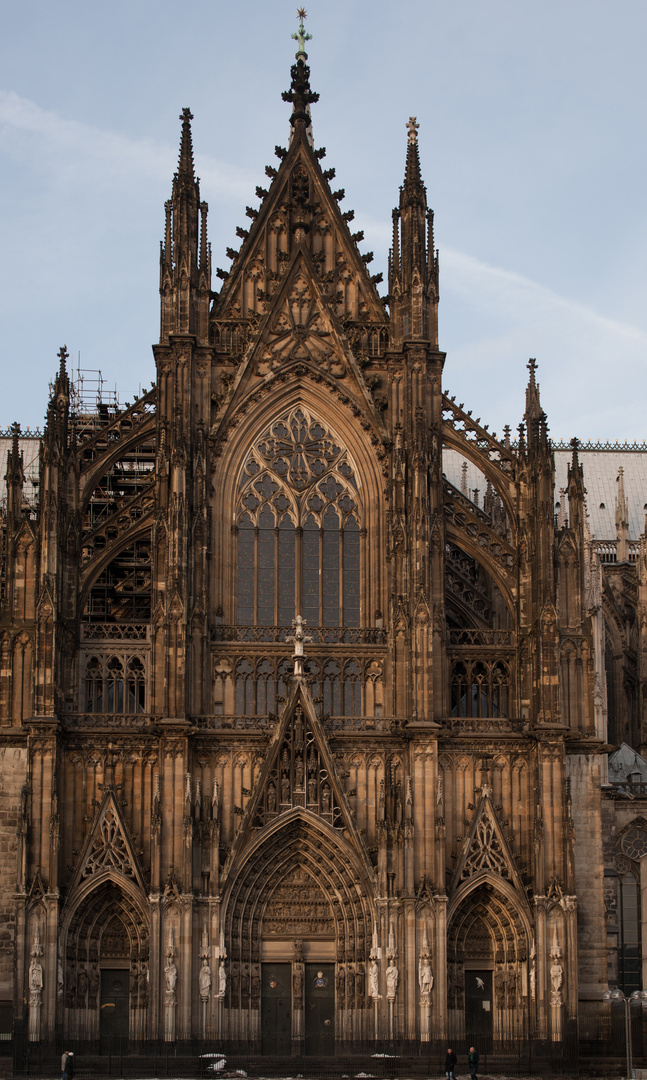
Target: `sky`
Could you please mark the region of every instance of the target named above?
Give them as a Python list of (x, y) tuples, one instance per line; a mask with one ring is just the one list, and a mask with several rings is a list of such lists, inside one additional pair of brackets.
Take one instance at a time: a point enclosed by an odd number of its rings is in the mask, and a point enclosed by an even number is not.
[[(375, 251), (371, 272), (386, 271), (391, 217), (403, 176), (408, 117), (418, 116), (421, 163), (440, 251), (440, 347), (446, 351), (445, 387), (495, 431), (522, 419), (528, 357), (536, 357), (542, 401), (553, 438), (643, 440), (647, 433), (647, 239), (646, 184), (647, 4), (638, 0), (309, 0), (307, 25), (311, 85), (321, 96), (312, 110), (314, 138), (347, 195), (341, 209), (355, 209), (354, 227), (366, 232), (361, 251)], [(25, 0), (4, 6), (0, 61), (0, 430), (18, 419), (24, 428), (41, 425), (61, 343), (85, 371), (102, 370), (105, 391), (117, 389), (123, 404), (155, 378), (151, 346), (159, 334), (159, 247), (179, 142), (181, 107), (193, 111), (194, 155), (203, 198), (207, 200), (214, 266), (229, 267), (224, 248), (237, 247), (236, 226), (249, 224), (244, 207), (258, 205), (254, 188), (266, 185), (265, 164), (275, 164), (274, 145), (288, 143), (290, 106), (281, 100), (294, 56), (295, 3), (284, 0), (182, 0), (114, 0), (108, 5), (86, 0)]]

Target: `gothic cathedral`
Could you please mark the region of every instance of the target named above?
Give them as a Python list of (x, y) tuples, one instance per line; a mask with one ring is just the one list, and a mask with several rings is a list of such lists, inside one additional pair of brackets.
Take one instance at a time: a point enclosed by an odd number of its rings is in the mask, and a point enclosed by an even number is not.
[[(182, 110), (180, 151), (160, 252), (161, 325), (152, 389), (127, 406), (79, 407), (63, 347), (30, 491), (19, 428), (7, 442), (0, 615), (1, 919), (0, 992), (33, 1040), (94, 1040), (118, 1034), (135, 1043), (208, 1039), (275, 1052), (333, 1053), (341, 1047), (392, 1040), (419, 1046), (448, 1038), (497, 1042), (535, 1037), (557, 1045), (575, 1027), (583, 1002), (598, 1001), (609, 982), (602, 823), (608, 779), (606, 577), (587, 522), (582, 450), (570, 449), (556, 515), (556, 462), (531, 360), (523, 425), (499, 438), (444, 390), (444, 355), (438, 344), (439, 267), (412, 117), (383, 298), (333, 179), (313, 141), (309, 71), (302, 23), (289, 91), (290, 135), (249, 219), (213, 292), (206, 205), (194, 172), (190, 111)], [(647, 613), (645, 541), (625, 565)], [(624, 622), (610, 618), (620, 660)]]

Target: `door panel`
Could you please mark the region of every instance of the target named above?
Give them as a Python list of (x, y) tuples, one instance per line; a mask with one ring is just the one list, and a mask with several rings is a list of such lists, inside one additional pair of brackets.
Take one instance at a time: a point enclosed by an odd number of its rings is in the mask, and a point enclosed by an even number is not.
[(464, 974), (465, 980), (465, 1019), (466, 1041), (468, 1045), (473, 1045), (482, 1053), (491, 1049), (493, 1026), (493, 998), (492, 993), (493, 983), (491, 970), (466, 970)]
[(262, 968), (261, 1013), (261, 1033), (263, 1053), (284, 1055), (291, 1053), (291, 963), (263, 963)]
[(129, 969), (101, 969), (100, 1035), (102, 1047), (102, 1052), (115, 1052), (126, 1045), (129, 1035)]
[(305, 1053), (316, 1055), (333, 1055), (335, 1051), (335, 965), (330, 963), (306, 963), (305, 971)]

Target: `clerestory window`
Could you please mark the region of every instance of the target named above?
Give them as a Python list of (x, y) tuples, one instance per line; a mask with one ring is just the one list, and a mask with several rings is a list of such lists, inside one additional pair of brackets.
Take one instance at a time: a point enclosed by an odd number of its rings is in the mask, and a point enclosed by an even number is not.
[(302, 614), (310, 626), (353, 627), (360, 625), (360, 508), (356, 471), (348, 451), (328, 428), (301, 406), (276, 419), (257, 441), (247, 457), (241, 474), (237, 512), (237, 623), (244, 625), (289, 626), (296, 614)]

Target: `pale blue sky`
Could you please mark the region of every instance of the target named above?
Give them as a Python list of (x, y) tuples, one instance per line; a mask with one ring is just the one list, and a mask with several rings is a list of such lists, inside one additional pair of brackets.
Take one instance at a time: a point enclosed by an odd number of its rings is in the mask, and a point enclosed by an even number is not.
[[(641, 0), (313, 0), (307, 5), (312, 86), (322, 95), (313, 109), (315, 144), (327, 146), (326, 165), (336, 167), (337, 179), (375, 257), (371, 271), (385, 270), (391, 218), (402, 176), (409, 114), (418, 115), (422, 170), (435, 216), (441, 266), (440, 343), (447, 352), (445, 385), (496, 430), (521, 419), (528, 356), (537, 356), (542, 399), (554, 437), (644, 438), (647, 391), (646, 37), (647, 5)], [(158, 335), (158, 252), (179, 138), (179, 111), (186, 104), (193, 110), (195, 159), (209, 213), (214, 265), (229, 266), (223, 249), (237, 245), (235, 233), (273, 156), (274, 144), (287, 142), (289, 106), (281, 102), (294, 52), (294, 0), (183, 0), (114, 0), (109, 6), (88, 0), (23, 0), (4, 8), (0, 52), (0, 310), (2, 373), (0, 425), (41, 423), (59, 345), (64, 342), (85, 368), (101, 368), (109, 386), (118, 385), (123, 402), (155, 376), (151, 348)]]

